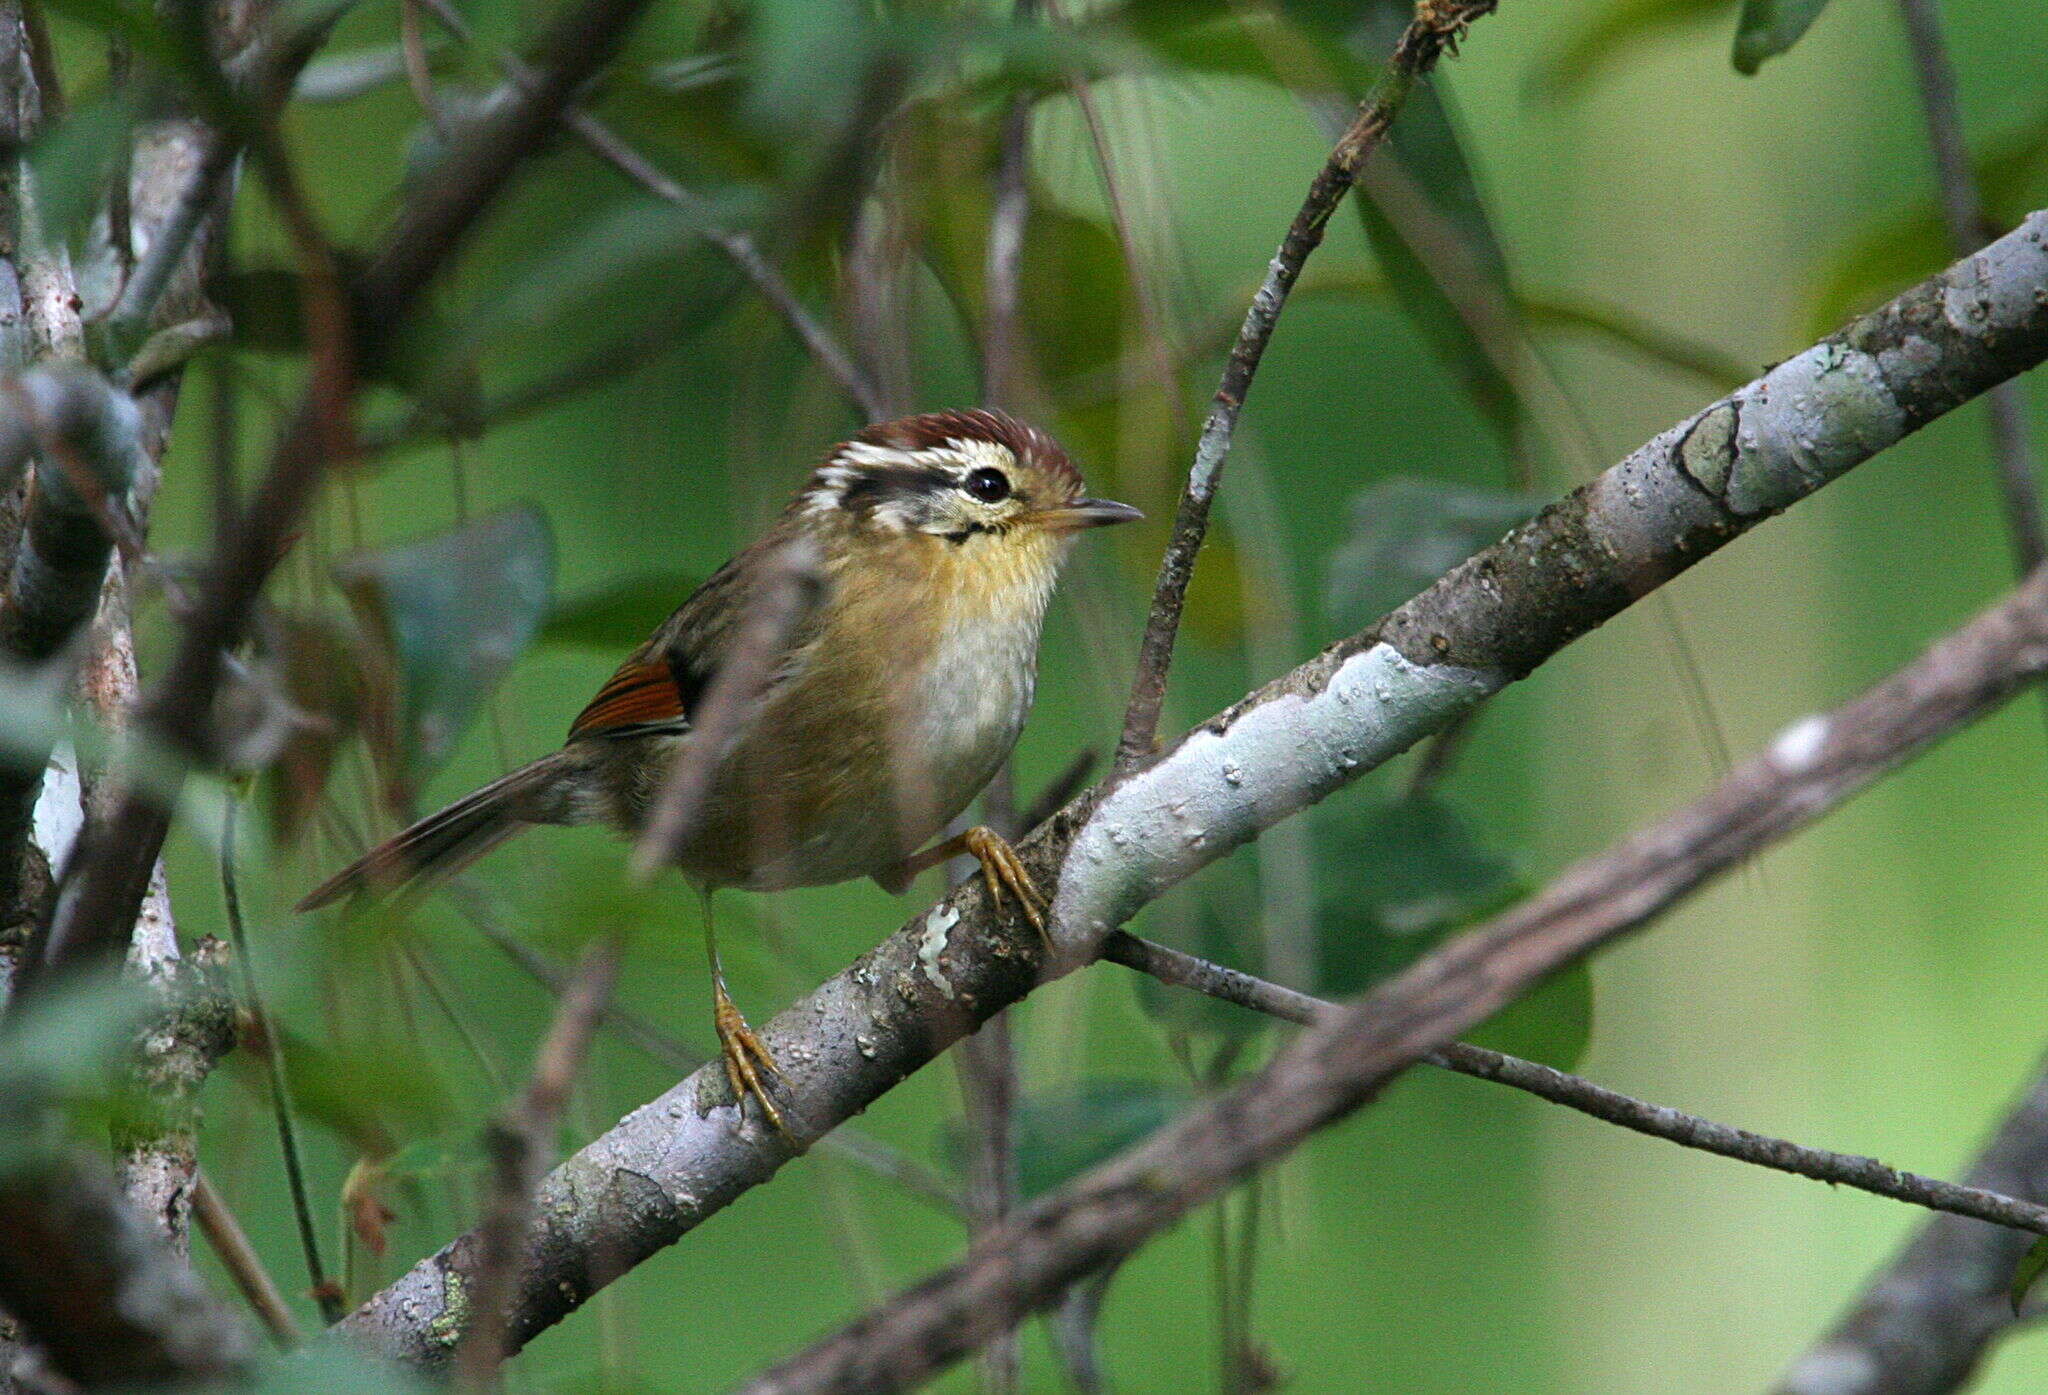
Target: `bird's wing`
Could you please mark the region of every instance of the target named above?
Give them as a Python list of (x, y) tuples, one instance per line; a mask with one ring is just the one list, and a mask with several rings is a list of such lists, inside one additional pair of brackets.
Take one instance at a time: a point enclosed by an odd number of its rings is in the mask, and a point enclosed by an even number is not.
[[(738, 631), (749, 596), (753, 564), (775, 538), (771, 535), (715, 572), (615, 672), (572, 723), (569, 740), (685, 733)], [(814, 636), (815, 626), (807, 622), (793, 637), (789, 656), (793, 660)], [(784, 679), (792, 665), (785, 662), (776, 680)]]
[(568, 739), (680, 733), (688, 730), (691, 713), (709, 682), (708, 673), (700, 679), (694, 671), (666, 662), (660, 654), (641, 650), (619, 667), (572, 723)]

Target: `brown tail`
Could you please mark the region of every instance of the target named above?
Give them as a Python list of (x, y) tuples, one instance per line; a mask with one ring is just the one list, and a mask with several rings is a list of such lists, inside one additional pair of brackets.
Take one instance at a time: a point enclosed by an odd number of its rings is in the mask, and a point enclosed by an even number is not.
[(417, 881), (446, 879), (531, 825), (573, 822), (575, 802), (571, 788), (578, 768), (571, 752), (557, 752), (513, 771), (400, 832), (316, 887), (295, 908), (303, 913), (348, 897), (387, 895)]

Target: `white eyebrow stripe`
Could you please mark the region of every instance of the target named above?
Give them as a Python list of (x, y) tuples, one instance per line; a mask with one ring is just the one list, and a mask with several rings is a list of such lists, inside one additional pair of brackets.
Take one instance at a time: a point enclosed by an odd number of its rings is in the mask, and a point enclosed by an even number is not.
[(814, 472), (802, 506), (805, 513), (819, 514), (838, 506), (847, 492), (861, 480), (869, 469), (926, 469), (942, 473), (957, 485), (976, 469), (992, 466), (1007, 473), (1016, 465), (1016, 455), (1000, 442), (972, 437), (952, 437), (940, 445), (916, 450), (907, 450), (870, 442), (852, 441), (845, 443), (828, 461)]

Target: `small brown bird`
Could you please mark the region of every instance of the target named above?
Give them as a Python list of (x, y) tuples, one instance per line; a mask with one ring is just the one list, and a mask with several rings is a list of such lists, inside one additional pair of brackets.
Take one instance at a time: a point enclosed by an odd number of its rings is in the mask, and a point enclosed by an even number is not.
[(998, 899), (1007, 893), (1041, 929), (1043, 904), (1012, 848), (983, 826), (917, 852), (970, 803), (1014, 747), (1033, 698), (1040, 627), (1061, 565), (1078, 530), (1140, 518), (1129, 505), (1086, 497), (1080, 473), (1050, 436), (995, 411), (924, 414), (871, 427), (833, 450), (766, 535), (715, 573), (629, 657), (573, 722), (564, 748), (510, 773), (396, 835), (313, 890), (298, 909), (450, 875), (530, 825), (604, 822), (630, 835), (642, 830), (672, 765), (692, 744), (692, 723), (758, 592), (788, 545), (807, 540), (821, 563), (823, 596), (796, 627), (750, 721), (717, 765), (675, 862), (704, 895), (717, 1034), (736, 1099), (752, 1096), (778, 1129), (783, 1123), (763, 1081), (777, 1068), (727, 993), (710, 918), (710, 891), (727, 885), (766, 891), (870, 877), (898, 891), (918, 872), (963, 852), (975, 856)]

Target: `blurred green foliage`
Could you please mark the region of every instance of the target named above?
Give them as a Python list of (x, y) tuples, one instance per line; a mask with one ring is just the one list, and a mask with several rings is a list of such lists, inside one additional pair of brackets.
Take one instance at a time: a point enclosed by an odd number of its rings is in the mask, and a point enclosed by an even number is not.
[[(526, 1069), (550, 1001), (446, 900), (312, 922), (284, 907), (413, 804), (448, 798), (547, 748), (626, 649), (765, 522), (856, 414), (701, 233), (745, 232), (806, 305), (923, 408), (976, 399), (993, 179), (1005, 103), (1036, 99), (1021, 294), (1032, 414), (1073, 446), (1094, 486), (1168, 518), (1222, 349), (1344, 109), (1364, 91), (1401, 13), (1388, 0), (1102, 4), (1033, 24), (996, 5), (767, 0), (659, 7), (590, 104), (697, 201), (659, 204), (562, 136), (533, 165), (410, 332), (362, 373), (364, 437), (384, 448), (323, 502), (261, 616), (245, 697), (285, 716), (268, 783), (278, 817), (245, 856), (250, 925), (340, 1276), (360, 1296), (472, 1220), (478, 1129)], [(1898, 36), (1877, 0), (1779, 1), (1581, 0), (1489, 18), (1395, 130), (1392, 193), (1336, 225), (1290, 309), (1254, 388), (1176, 673), (1172, 720), (1189, 723), (1391, 607), (1594, 469), (1702, 404), (1701, 365), (1761, 364), (1947, 261)], [(2003, 584), (2009, 571), (1974, 412), (1842, 483), (1564, 656), (1486, 713), (1446, 775), (1417, 795), (1403, 763), (1149, 907), (1142, 932), (1333, 995), (1356, 994), (1710, 778), (1701, 720), (1740, 750), (1883, 672)], [(1255, 1333), (1300, 1390), (1529, 1390), (1762, 1388), (1917, 1220), (1911, 1212), (1643, 1144), (1476, 1082), (1417, 1075), (1278, 1170), (1256, 1272)], [(1757, 1128), (1954, 1172), (2037, 1049), (2043, 754), (2031, 712), (1976, 731), (1637, 943), (1553, 980), (1472, 1038)], [(535, 1343), (517, 1378), (529, 1390), (718, 1391), (958, 1252), (960, 1227), (867, 1172), (808, 1157)], [(1261, 1061), (1284, 1029), (1108, 967), (1045, 988), (1018, 1012), (1022, 1190), (1053, 1188)], [(408, 87), (394, 6), (354, 5), (301, 81), (284, 130), (323, 223), (353, 257), (446, 154), (438, 123), (475, 110), (499, 81), (488, 51), (529, 38), (548, 11), (526, 0), (472, 0), (473, 45), (429, 31), (430, 94)], [(152, 534), (175, 576), (208, 545), (215, 447), (253, 469), (304, 374), (295, 258), (255, 180), (245, 178), (221, 303), (237, 336), (194, 368)], [(633, 928), (627, 1005), (700, 1052), (705, 999), (695, 903), (679, 885), (629, 889), (620, 850), (595, 833), (546, 831), (475, 870), (487, 907), (551, 963), (604, 927)], [(1114, 733), (1161, 527), (1083, 550), (1049, 628), (1039, 709), (1017, 760), (1022, 793)], [(112, 93), (103, 40), (117, 33), (160, 70), (192, 67), (154, 8), (125, 0), (53, 3), (73, 111), (27, 152), (53, 225), (81, 243), (147, 90)], [(2045, 192), (2047, 29), (1987, 0), (1947, 5), (1987, 206), (2006, 224)], [(909, 908), (864, 885), (718, 903), (734, 986), (758, 1021), (899, 924)], [(1208, 1338), (1157, 1341), (1163, 1314), (1191, 1334), (1215, 1327), (1205, 1239), (1191, 1226), (1140, 1254), (1110, 1289), (1098, 1349), (1117, 1390), (1181, 1391), (1213, 1380)], [(133, 1020), (99, 1000), (68, 999), (0, 1044), (0, 1108), (70, 1102), (69, 1131), (106, 1126)], [(302, 1273), (257, 1062), (243, 1051), (206, 1090), (206, 1164), (278, 1276)], [(861, 1125), (914, 1157), (958, 1169), (958, 1093), (937, 1068), (891, 1092)], [(670, 1068), (606, 1036), (564, 1130), (572, 1147), (672, 1083)], [(186, 938), (223, 931), (214, 851), (196, 819), (170, 849), (173, 900)], [(392, 1389), (327, 1353), (268, 1371), (265, 1389)], [(2037, 1389), (2048, 1350), (2031, 1335), (2004, 1347), (1983, 1389)], [(158, 603), (141, 617), (145, 671), (165, 654), (170, 622)], [(225, 381), (239, 409), (224, 442), (198, 396)], [(1060, 1389), (1056, 1361), (1028, 1338), (1026, 1389)], [(870, 239), (856, 215), (871, 190), (897, 215)]]

